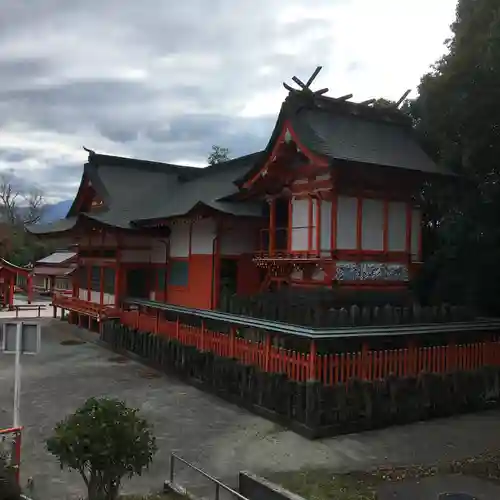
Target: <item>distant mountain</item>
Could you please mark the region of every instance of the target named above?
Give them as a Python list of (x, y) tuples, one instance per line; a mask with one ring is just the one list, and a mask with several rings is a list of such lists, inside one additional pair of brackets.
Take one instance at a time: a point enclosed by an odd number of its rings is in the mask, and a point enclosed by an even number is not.
[(53, 204), (46, 205), (43, 216), (40, 222), (47, 223), (64, 218), (67, 214), (72, 204), (73, 200), (63, 200), (63, 201)]

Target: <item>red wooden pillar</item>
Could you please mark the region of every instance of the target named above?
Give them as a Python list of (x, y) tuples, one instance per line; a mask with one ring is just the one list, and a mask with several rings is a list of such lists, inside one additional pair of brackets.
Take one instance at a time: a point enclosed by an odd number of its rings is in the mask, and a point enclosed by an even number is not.
[(87, 278), (87, 301), (90, 302), (91, 300), (91, 271), (92, 267), (89, 265), (88, 264), (86, 268)]
[(14, 274), (10, 277), (9, 282), (9, 300), (8, 298), (9, 309), (13, 309), (14, 301), (15, 280), (15, 274)]
[(271, 335), (269, 332), (265, 332), (264, 351), (264, 367), (263, 367), (265, 372), (269, 372), (270, 370), (271, 347)]
[(357, 244), (356, 246), (358, 251), (362, 251), (362, 234), (363, 212), (363, 198), (358, 196), (357, 201), (357, 207), (356, 230), (356, 238)]
[(115, 307), (119, 307), (120, 303), (121, 291), (123, 286), (122, 271), (124, 274), (121, 264), (122, 239), (119, 233), (116, 236), (117, 245), (116, 254), (115, 268), (114, 291), (114, 301)]
[(205, 349), (205, 323), (202, 319), (200, 329), (199, 345), (199, 349), (200, 351), (204, 351)]
[(229, 349), (229, 357), (231, 358), (235, 358), (235, 347), (236, 333), (236, 329), (233, 325), (232, 327), (231, 325), (229, 334), (230, 338)]
[(290, 253), (292, 248), (292, 244), (293, 224), (293, 198), (289, 198), (288, 203), (288, 217), (287, 238), (287, 253)]
[(405, 247), (406, 253), (408, 257), (408, 263), (411, 263), (411, 257), (412, 235), (412, 207), (411, 203), (407, 203), (406, 208), (406, 242)]
[(103, 306), (104, 302), (104, 266), (101, 265), (100, 270), (100, 286), (99, 288), (100, 292), (100, 305)]
[(335, 251), (336, 253), (337, 243), (337, 235), (338, 203), (338, 197), (337, 193), (333, 193), (332, 199), (331, 212), (331, 232), (330, 237), (331, 251), (332, 257)]
[(316, 253), (319, 257), (321, 254), (321, 202), (321, 198), (319, 197), (315, 200), (316, 204), (316, 215), (315, 219), (316, 243)]
[(20, 484), (20, 477), (21, 455), (21, 444), (22, 436), (21, 429), (18, 429), (15, 434), (14, 457), (14, 463), (16, 464), (15, 469), (15, 477), (18, 484)]
[(308, 199), (308, 227), (307, 231), (308, 239), (308, 254), (312, 252), (313, 242), (313, 208), (313, 200), (311, 196), (309, 194)]
[(310, 349), (308, 363), (308, 381), (315, 381), (316, 379), (316, 372), (317, 356), (316, 343), (314, 339), (313, 338), (310, 342)]
[(28, 304), (31, 304), (32, 300), (33, 288), (32, 276), (30, 273), (27, 278), (27, 296)]
[(270, 207), (269, 230), (269, 254), (270, 256), (274, 255), (276, 248), (276, 201), (274, 197), (269, 201)]
[(369, 362), (370, 350), (368, 342), (364, 341), (362, 345), (361, 366), (360, 380), (372, 380), (373, 377), (369, 368), (370, 366)]
[(383, 249), (384, 253), (390, 252), (389, 251), (389, 201), (384, 199), (383, 204)]

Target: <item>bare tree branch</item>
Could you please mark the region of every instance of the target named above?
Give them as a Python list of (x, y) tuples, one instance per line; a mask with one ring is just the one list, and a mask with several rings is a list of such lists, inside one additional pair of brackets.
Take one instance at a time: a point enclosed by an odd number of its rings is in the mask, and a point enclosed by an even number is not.
[(22, 195), (23, 199), (27, 206), (23, 219), (23, 224), (34, 224), (40, 221), (45, 207), (45, 200), (41, 190), (37, 188), (33, 188)]
[(18, 222), (17, 215), (17, 200), (21, 192), (14, 186), (14, 181), (13, 176), (6, 174), (0, 174), (0, 214), (4, 221), (14, 226)]
[(14, 174), (8, 173), (2, 173), (0, 176), (0, 220), (12, 226), (22, 226), (25, 224), (33, 224), (37, 222), (41, 219), (45, 205), (45, 200), (42, 192), (39, 188), (26, 186), (23, 182), (18, 180)]

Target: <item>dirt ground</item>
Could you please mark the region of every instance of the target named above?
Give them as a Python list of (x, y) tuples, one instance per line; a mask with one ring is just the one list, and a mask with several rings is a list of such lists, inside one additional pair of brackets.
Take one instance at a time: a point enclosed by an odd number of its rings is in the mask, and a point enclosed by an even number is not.
[[(83, 484), (78, 475), (60, 470), (54, 458), (45, 451), (44, 442), (57, 422), (73, 411), (90, 396), (110, 396), (117, 397), (140, 409), (144, 416), (153, 423), (159, 450), (149, 471), (143, 476), (124, 483), (124, 492), (147, 492), (160, 489), (169, 472), (169, 456), (173, 451), (204, 469), (211, 474), (233, 484), (240, 470), (249, 470), (256, 473), (294, 471), (309, 467), (323, 467), (340, 472), (362, 470), (381, 465), (399, 465), (461, 459), (491, 449), (500, 449), (500, 412), (494, 411), (333, 438), (312, 442), (170, 377), (156, 373), (135, 362), (123, 359), (89, 341), (75, 345), (65, 345), (64, 340), (75, 339), (77, 334), (91, 341), (92, 334), (56, 320), (43, 319), (42, 350), (37, 356), (23, 356), (21, 421), (24, 426), (22, 480), (33, 477), (35, 486), (36, 498), (67, 499), (77, 498), (84, 493)], [(13, 372), (13, 355), (0, 353), (0, 427), (8, 427), (12, 424)]]

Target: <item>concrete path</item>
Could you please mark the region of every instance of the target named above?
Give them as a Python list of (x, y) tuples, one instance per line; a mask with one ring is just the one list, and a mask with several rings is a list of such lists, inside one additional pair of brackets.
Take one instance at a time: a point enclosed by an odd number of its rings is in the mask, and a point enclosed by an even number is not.
[[(45, 326), (43, 330), (42, 351), (38, 356), (23, 356), (22, 422), (25, 426), (23, 446), (23, 479), (33, 475), (38, 497), (51, 499), (76, 498), (83, 493), (83, 483), (76, 473), (61, 472), (54, 458), (45, 451), (44, 442), (57, 422), (73, 411), (90, 396), (113, 396), (124, 400), (131, 406), (138, 407), (153, 424), (158, 441), (159, 451), (150, 470), (143, 477), (134, 479), (124, 484), (124, 491), (143, 492), (160, 488), (168, 474), (170, 453), (174, 451), (216, 476), (233, 484), (239, 471), (245, 469), (261, 474), (270, 471), (291, 471), (306, 467), (322, 467), (342, 471), (366, 469), (374, 466), (418, 463), (431, 464), (437, 461), (464, 458), (487, 450), (500, 448), (500, 412), (495, 411), (427, 422), (312, 442), (172, 378), (154, 372), (137, 363), (117, 358), (115, 354), (90, 342), (79, 345), (61, 345), (62, 340), (75, 338), (75, 332), (83, 332), (90, 339), (93, 334), (56, 320), (41, 320)], [(11, 426), (13, 356), (0, 353), (0, 427)]]
[[(16, 311), (0, 310), (0, 320), (10, 319), (30, 319), (38, 317), (38, 310), (32, 309), (34, 310), (22, 310), (18, 311), (18, 316), (16, 317)], [(30, 303), (34, 306), (41, 305), (47, 307), (40, 310), (40, 317), (45, 318), (52, 318), (53, 314), (53, 310), (51, 306), (51, 297), (38, 297)], [(14, 298), (14, 305), (28, 305), (27, 296), (20, 294), (16, 294)]]

